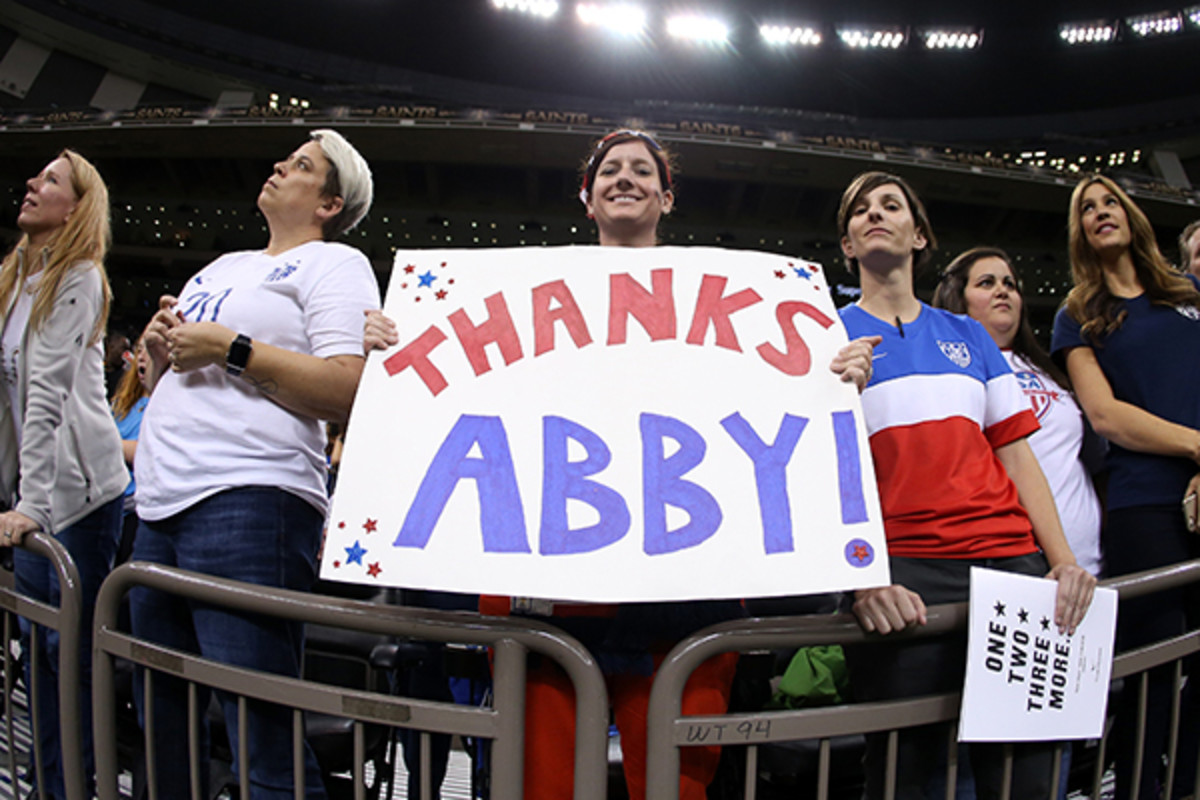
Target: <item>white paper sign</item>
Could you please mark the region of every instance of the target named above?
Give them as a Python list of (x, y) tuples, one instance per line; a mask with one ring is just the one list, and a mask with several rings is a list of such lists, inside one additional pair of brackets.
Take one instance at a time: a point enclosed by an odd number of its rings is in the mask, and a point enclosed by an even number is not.
[(1060, 634), (1054, 623), (1056, 583), (1048, 580), (975, 567), (971, 569), (968, 658), (959, 732), (960, 741), (1053, 741), (1073, 739), (1099, 738), (1102, 734), (1112, 666), (1117, 603), (1117, 592), (1099, 587), (1085, 618), (1073, 635)]
[(775, 255), (718, 249), (567, 247), (399, 252), (384, 311), (399, 324), (400, 345), (369, 358), (356, 400), (328, 526), (321, 576), (332, 580), (580, 601), (635, 601), (762, 596), (829, 591), (888, 584), (886, 548), (870, 455), (856, 390), (828, 368), (846, 338), (819, 265)]

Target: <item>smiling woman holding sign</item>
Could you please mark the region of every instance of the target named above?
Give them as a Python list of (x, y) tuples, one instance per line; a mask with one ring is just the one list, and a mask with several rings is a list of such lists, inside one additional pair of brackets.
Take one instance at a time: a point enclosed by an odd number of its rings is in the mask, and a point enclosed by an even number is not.
[[(581, 640), (596, 657), (605, 673), (621, 738), (625, 776), (631, 799), (640, 800), (645, 797), (646, 713), (654, 671), (671, 646), (685, 636), (709, 624), (742, 615), (741, 604), (737, 600), (609, 604), (560, 603), (551, 600), (487, 596), (480, 604), (484, 613), (503, 615), (513, 613), (546, 617)], [(595, 222), (601, 247), (652, 247), (658, 243), (658, 222), (673, 210), (676, 199), (671, 156), (656, 139), (641, 131), (621, 130), (606, 135), (592, 146), (584, 163), (580, 199)], [(555, 664), (543, 661), (531, 664), (527, 686), (525, 796), (540, 800), (572, 797), (574, 777), (574, 696), (569, 679)], [(711, 659), (694, 672), (683, 693), (684, 714), (720, 714), (726, 711), (737, 655), (727, 654)], [(690, 800), (702, 799), (718, 765), (718, 747), (687, 747), (681, 751), (681, 797)], [(863, 386), (870, 371), (871, 340), (850, 343), (840, 351), (831, 368), (847, 381)], [(368, 317), (365, 340), (367, 348), (392, 346), (400, 341), (389, 321), (378, 313)], [(700, 598), (711, 596), (710, 589), (700, 584), (692, 596)]]
[[(926, 605), (967, 600), (970, 566), (979, 566), (1058, 580), (1057, 626), (1070, 632), (1081, 621), (1089, 605), (1096, 580), (1077, 564), (1064, 537), (1048, 485), (1025, 438), (1037, 428), (1036, 419), (995, 343), (979, 323), (926, 306), (913, 291), (913, 271), (927, 261), (936, 241), (923, 205), (902, 177), (871, 171), (857, 177), (843, 195), (837, 219), (848, 267), (860, 273), (862, 299), (841, 311), (850, 335), (881, 335), (875, 355), (875, 371), (862, 397), (883, 512), (893, 585), (857, 591), (853, 609), (865, 631), (885, 634), (926, 623)], [(894, 643), (850, 659), (852, 682), (859, 699), (872, 701), (961, 689), (965, 666), (965, 645), (961, 639)], [(897, 773), (897, 798), (923, 797), (948, 745), (943, 727), (911, 729), (900, 734)], [(1013, 765), (1012, 797), (1047, 797), (1050, 793), (1053, 745), (1017, 745)], [(999, 796), (1004, 756), (997, 745), (972, 745), (971, 756), (978, 797)], [(869, 735), (866, 758), (866, 795), (883, 797), (887, 734)]]

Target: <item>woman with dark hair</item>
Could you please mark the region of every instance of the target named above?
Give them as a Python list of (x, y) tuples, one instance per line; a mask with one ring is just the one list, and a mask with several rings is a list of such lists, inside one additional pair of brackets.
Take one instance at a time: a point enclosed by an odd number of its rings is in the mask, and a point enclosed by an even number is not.
[(1090, 429), (1071, 391), (1069, 378), (1039, 344), (1029, 322), (1023, 296), (1022, 282), (1007, 254), (999, 248), (977, 247), (958, 255), (944, 271), (933, 300), (933, 306), (969, 316), (980, 322), (995, 341), (1016, 376), (1038, 419), (1041, 428), (1029, 436), (1029, 443), (1048, 481), (1070, 547), (1080, 565), (1099, 578), (1102, 570), (1100, 535), (1102, 513), (1101, 504), (1084, 459), (1094, 451), (1102, 451), (1103, 443)]
[[(111, 569), (120, 533), (122, 494), (128, 481), (117, 432), (105, 399), (102, 340), (111, 296), (103, 262), (110, 243), (108, 190), (94, 166), (76, 152), (65, 150), (29, 182), (16, 222), (23, 236), (0, 265), (0, 313), (4, 316), (0, 339), (0, 476), (0, 503), (0, 546), (18, 545), (26, 534), (39, 530), (54, 536), (67, 550), (78, 569), (82, 599), (80, 704), (85, 774), (90, 797), (94, 762), (91, 733), (91, 614), (100, 585)], [(58, 722), (58, 633), (39, 627), (34, 643), (28, 621), (20, 619), (25, 652), (38, 651), (37, 726), (47, 794), (55, 798), (65, 797)], [(52, 564), (19, 548), (14, 554), (16, 590), (29, 597), (58, 607), (61, 591)]]
[[(560, 603), (539, 599), (486, 596), (481, 599), (481, 612), (494, 615), (525, 614), (551, 617), (553, 623), (580, 639), (596, 657), (605, 673), (621, 741), (626, 782), (631, 800), (645, 798), (646, 722), (650, 688), (658, 665), (674, 643), (707, 625), (743, 615), (737, 600), (610, 604)], [(675, 207), (674, 166), (670, 152), (648, 133), (632, 130), (617, 130), (594, 142), (581, 166), (582, 182), (579, 197), (589, 218), (595, 221), (601, 247), (649, 247), (657, 245), (659, 221)], [(525, 797), (538, 800), (569, 798), (573, 795), (575, 720), (573, 687), (564, 672), (548, 660), (530, 666), (526, 700)], [(721, 714), (727, 710), (737, 654), (724, 654), (708, 660), (694, 672), (683, 691), (682, 708), (685, 714)], [(681, 750), (680, 798), (702, 800), (717, 768), (719, 747), (688, 747)], [(870, 369), (871, 340), (850, 342), (830, 366), (846, 380), (863, 386)], [(364, 345), (369, 349), (398, 343), (391, 323), (379, 313), (368, 316)]]
[[(902, 177), (880, 172), (860, 174), (844, 192), (837, 216), (842, 247), (848, 266), (860, 274), (862, 297), (840, 313), (850, 336), (879, 335), (873, 374), (862, 396), (883, 515), (893, 585), (856, 591), (852, 609), (865, 631), (886, 634), (926, 623), (926, 605), (967, 600), (971, 566), (981, 566), (1058, 581), (1055, 623), (1062, 631), (1072, 632), (1089, 607), (1096, 579), (1078, 565), (1065, 540), (1050, 491), (1025, 437), (1038, 428), (1036, 419), (996, 345), (978, 322), (923, 305), (913, 291), (914, 270), (926, 262), (936, 242), (923, 204)], [(874, 701), (961, 689), (965, 668), (965, 642), (960, 638), (897, 642), (848, 653), (852, 684), (859, 700)], [(901, 730), (897, 755), (896, 798), (926, 797), (948, 743), (944, 725)], [(1014, 747), (1012, 797), (1049, 797), (1054, 745), (1024, 744)], [(977, 797), (998, 797), (1004, 778), (1003, 746), (970, 745)], [(866, 797), (883, 797), (888, 734), (867, 736)]]
[[(1069, 206), (1069, 247), (1074, 285), (1055, 320), (1051, 353), (1064, 361), (1079, 400), (1096, 431), (1109, 440), (1106, 526), (1103, 543), (1108, 574), (1121, 575), (1196, 558), (1200, 549), (1179, 504), (1200, 487), (1200, 377), (1194, 354), (1200, 351), (1200, 280), (1177, 272), (1161, 254), (1148, 218), (1116, 183), (1100, 174), (1079, 181)], [(1200, 622), (1196, 598), (1181, 589), (1121, 603), (1116, 647), (1125, 650), (1176, 635)], [(1159, 763), (1164, 752), (1170, 694), (1169, 666), (1152, 674), (1144, 759), (1137, 797), (1155, 797)], [(1130, 796), (1134, 749), (1136, 698), (1128, 691), (1119, 708), (1116, 738), (1118, 796)], [(1193, 782), (1195, 747), (1181, 744), (1177, 752), (1186, 757), (1175, 773), (1177, 790)], [(1184, 698), (1195, 703), (1196, 693), (1188, 690)], [(1183, 733), (1194, 734), (1195, 725), (1184, 725)]]

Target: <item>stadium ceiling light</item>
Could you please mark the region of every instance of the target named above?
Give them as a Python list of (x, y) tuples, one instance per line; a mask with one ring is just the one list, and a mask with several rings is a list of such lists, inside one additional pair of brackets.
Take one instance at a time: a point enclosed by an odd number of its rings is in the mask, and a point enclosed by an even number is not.
[(1078, 23), (1064, 23), (1059, 26), (1059, 33), (1060, 39), (1069, 45), (1100, 44), (1115, 41), (1118, 23), (1106, 20), (1097, 20), (1097, 21)]
[(853, 49), (897, 49), (905, 43), (907, 37), (905, 31), (897, 28), (887, 29), (872, 29), (853, 27), (837, 28), (838, 36), (845, 45)]
[(819, 46), (822, 41), (822, 34), (812, 26), (764, 25), (760, 26), (760, 34), (763, 40), (770, 45), (779, 47), (790, 46), (805, 46), (812, 47)]
[(584, 25), (600, 27), (625, 36), (636, 36), (644, 31), (646, 24), (646, 12), (640, 7), (625, 3), (602, 4), (596, 3), (578, 3), (576, 7), (577, 16)]
[(673, 37), (704, 44), (723, 45), (728, 43), (729, 29), (722, 21), (716, 18), (696, 15), (680, 15), (670, 18), (667, 22), (667, 33)]
[(978, 48), (981, 44), (983, 36), (982, 29), (931, 29), (922, 30), (919, 35), (927, 49), (936, 50), (950, 49), (955, 50), (972, 50)]
[(1125, 23), (1127, 27), (1139, 36), (1144, 38), (1179, 33), (1183, 28), (1183, 15), (1176, 11), (1164, 11), (1156, 13), (1139, 15), (1126, 18)]
[(1184, 9), (1183, 16), (1194, 26), (1200, 28), (1200, 5), (1197, 5)]
[(516, 11), (540, 17), (547, 18), (554, 16), (557, 12), (559, 7), (557, 0), (491, 0), (494, 7), (502, 11)]

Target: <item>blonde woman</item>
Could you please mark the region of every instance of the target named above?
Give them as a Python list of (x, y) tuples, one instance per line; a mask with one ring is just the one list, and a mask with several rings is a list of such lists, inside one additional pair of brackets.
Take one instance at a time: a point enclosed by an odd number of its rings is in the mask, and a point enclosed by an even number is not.
[[(66, 149), (29, 182), (16, 222), (23, 236), (0, 265), (0, 384), (0, 490), (6, 511), (0, 515), (0, 546), (18, 545), (28, 533), (42, 530), (63, 543), (79, 570), (84, 612), (80, 703), (86, 775), (91, 783), (90, 615), (100, 583), (111, 568), (120, 530), (123, 492), (128, 482), (117, 431), (105, 398), (102, 341), (111, 296), (103, 263), (110, 239), (107, 187), (94, 167), (78, 154)], [(24, 643), (39, 650), (39, 691), (36, 697), (46, 792), (55, 799), (65, 796), (58, 738), (57, 633), (39, 629), (36, 643), (31, 641), (29, 625), (21, 620)], [(16, 587), (22, 594), (57, 606), (60, 586), (48, 561), (19, 549), (14, 554)]]
[[(1069, 246), (1074, 286), (1055, 320), (1051, 352), (1065, 364), (1080, 403), (1096, 431), (1109, 440), (1107, 514), (1103, 544), (1108, 574), (1116, 576), (1200, 557), (1197, 537), (1188, 531), (1180, 501), (1200, 488), (1200, 375), (1195, 357), (1200, 347), (1200, 280), (1177, 272), (1161, 254), (1150, 221), (1122, 189), (1109, 178), (1097, 174), (1083, 179), (1074, 190), (1069, 210)], [(1133, 691), (1123, 697), (1115, 729), (1118, 797), (1157, 797), (1158, 764), (1165, 750), (1171, 679), (1167, 672), (1152, 674), (1142, 774), (1136, 796), (1131, 794), (1136, 724)], [(1194, 594), (1179, 589), (1121, 603), (1117, 636), (1118, 652), (1168, 638), (1200, 623), (1200, 606)], [(1186, 741), (1195, 735), (1196, 725), (1183, 725), (1184, 740), (1175, 751), (1185, 760), (1176, 773), (1176, 791), (1193, 782), (1196, 747)], [(1188, 691), (1184, 700), (1196, 702), (1195, 691)], [(1195, 719), (1194, 712), (1185, 711), (1185, 719)]]

